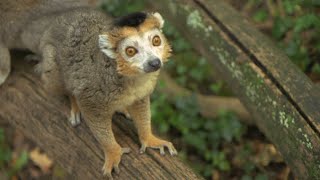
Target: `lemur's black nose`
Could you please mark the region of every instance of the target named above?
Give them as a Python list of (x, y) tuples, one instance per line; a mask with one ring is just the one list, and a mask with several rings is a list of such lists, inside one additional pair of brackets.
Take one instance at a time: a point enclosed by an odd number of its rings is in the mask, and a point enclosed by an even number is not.
[(160, 59), (157, 58), (157, 59), (152, 60), (148, 62), (149, 66), (150, 66), (154, 69), (156, 70), (160, 68), (161, 67), (161, 63)]
[(161, 64), (161, 62), (159, 58), (154, 58), (156, 59), (148, 60), (144, 65), (144, 71), (147, 73), (157, 71), (159, 68), (160, 70)]

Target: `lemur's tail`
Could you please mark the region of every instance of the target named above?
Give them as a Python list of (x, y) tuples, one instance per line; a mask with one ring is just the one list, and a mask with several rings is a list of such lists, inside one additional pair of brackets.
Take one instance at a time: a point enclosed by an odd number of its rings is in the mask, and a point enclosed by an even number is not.
[(0, 45), (0, 86), (4, 83), (10, 73), (11, 68), (10, 63), (11, 65), (10, 60), (10, 56), (9, 49)]

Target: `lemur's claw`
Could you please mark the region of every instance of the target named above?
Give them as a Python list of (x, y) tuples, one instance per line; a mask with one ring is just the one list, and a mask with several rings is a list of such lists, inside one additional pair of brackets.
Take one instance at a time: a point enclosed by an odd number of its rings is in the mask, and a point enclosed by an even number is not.
[(69, 121), (73, 127), (74, 127), (80, 124), (81, 122), (81, 115), (80, 111), (76, 112), (71, 111), (71, 115), (69, 119)]
[(114, 168), (114, 172), (117, 174), (121, 173), (120, 172), (119, 166), (117, 165), (115, 165)]
[(161, 155), (165, 155), (164, 147), (163, 146), (158, 149), (160, 149), (160, 153)]
[(142, 142), (142, 145), (140, 149), (140, 153), (144, 153), (145, 152), (147, 147), (149, 147), (155, 149), (159, 149), (161, 155), (165, 155), (165, 147), (168, 148), (169, 153), (172, 157), (173, 156), (178, 154), (176, 149), (174, 147), (172, 143), (155, 137), (156, 136), (152, 136), (146, 140)]
[(113, 178), (110, 171), (110, 173), (108, 173), (104, 171), (103, 173), (103, 177), (104, 176), (109, 180), (113, 180)]
[(144, 144), (143, 143), (139, 151), (141, 155), (142, 154), (146, 151), (146, 145)]
[(131, 152), (131, 149), (129, 148), (116, 148), (111, 151), (106, 152), (105, 162), (103, 168), (102, 167), (103, 175), (105, 176), (109, 179), (113, 179), (111, 173), (113, 169), (115, 173), (118, 174), (120, 173), (119, 165), (121, 161), (121, 156), (124, 154)]
[(176, 149), (175, 149), (173, 145), (172, 144), (172, 148), (168, 148), (169, 150), (170, 155), (173, 156), (177, 155), (178, 153)]

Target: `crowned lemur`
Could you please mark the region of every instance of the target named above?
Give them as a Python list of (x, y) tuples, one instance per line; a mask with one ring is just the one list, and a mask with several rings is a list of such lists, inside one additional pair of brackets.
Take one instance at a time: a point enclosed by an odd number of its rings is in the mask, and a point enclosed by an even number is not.
[(168, 148), (170, 155), (176, 155), (177, 152), (172, 144), (153, 135), (151, 128), (150, 95), (154, 89), (161, 68), (170, 55), (171, 49), (162, 31), (164, 21), (159, 13), (147, 13), (139, 12), (113, 19), (102, 12), (93, 8), (68, 4), (54, 0), (0, 0), (0, 84), (4, 83), (10, 72), (10, 58), (9, 49), (14, 48), (27, 49), (42, 57), (37, 68), (40, 72), (43, 83), (49, 93), (69, 96), (71, 106), (70, 121), (72, 125), (80, 124), (80, 112), (92, 132), (103, 148), (105, 157), (105, 162), (103, 168), (103, 173), (112, 178), (111, 171), (120, 172), (118, 167), (122, 154), (129, 152), (129, 148), (122, 148), (116, 141), (111, 128), (112, 118), (115, 111), (127, 111), (132, 119), (137, 129), (141, 145), (140, 151), (144, 152), (147, 147), (160, 149), (160, 153), (164, 154), (164, 147)]

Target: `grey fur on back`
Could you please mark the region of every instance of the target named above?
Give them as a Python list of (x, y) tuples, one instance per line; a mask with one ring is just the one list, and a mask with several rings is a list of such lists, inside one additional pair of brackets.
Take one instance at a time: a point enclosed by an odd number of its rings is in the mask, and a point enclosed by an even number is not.
[[(7, 0), (0, 2), (0, 25), (0, 38), (0, 43), (9, 48), (19, 48), (28, 49), (42, 56), (42, 61), (38, 68), (46, 80), (46, 78), (51, 82), (45, 82), (51, 91), (63, 92), (64, 90), (73, 95), (78, 95), (83, 98), (95, 95), (95, 99), (106, 101), (106, 94), (109, 94), (115, 93), (121, 89), (121, 77), (116, 73), (115, 62), (102, 54), (98, 47), (98, 36), (103, 30), (107, 30), (111, 19), (105, 14), (88, 6), (87, 2), (76, 1), (44, 0), (40, 4), (38, 0), (17, 0), (15, 1)], [(52, 58), (48, 58), (44, 56), (52, 56)]]
[[(56, 61), (64, 82), (69, 82), (64, 84), (69, 92), (71, 92), (75, 95), (84, 98), (88, 96), (95, 96), (97, 100), (106, 101), (111, 101), (106, 99), (106, 94), (119, 92), (122, 85), (121, 81), (122, 77), (116, 72), (116, 63), (114, 59), (110, 59), (101, 52), (98, 46), (98, 35), (103, 32), (108, 30), (108, 24), (110, 24), (110, 19), (103, 13), (84, 8), (77, 8), (79, 9), (72, 10), (57, 18), (50, 30), (42, 41), (55, 47), (58, 52), (56, 55)], [(114, 96), (111, 94), (107, 97), (110, 98)], [(88, 93), (88, 87), (90, 87), (90, 91)]]

